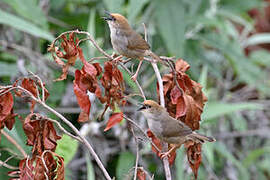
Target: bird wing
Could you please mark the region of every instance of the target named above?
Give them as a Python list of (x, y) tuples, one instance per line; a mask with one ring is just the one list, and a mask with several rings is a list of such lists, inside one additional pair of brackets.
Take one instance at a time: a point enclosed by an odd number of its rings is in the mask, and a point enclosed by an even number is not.
[(127, 47), (132, 50), (149, 50), (150, 48), (149, 44), (142, 38), (142, 36), (135, 32), (133, 34), (132, 32), (132, 37), (130, 38), (128, 38), (128, 45)]
[(163, 126), (164, 127), (165, 127), (162, 133), (163, 136), (168, 138), (171, 137), (175, 137), (184, 136), (188, 135), (192, 133), (192, 129), (182, 122), (171, 117), (166, 121), (161, 121), (164, 123)]

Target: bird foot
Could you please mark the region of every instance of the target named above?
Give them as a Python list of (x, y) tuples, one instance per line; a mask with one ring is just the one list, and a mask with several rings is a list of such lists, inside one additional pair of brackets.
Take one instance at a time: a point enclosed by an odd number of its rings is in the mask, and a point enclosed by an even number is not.
[(137, 74), (136, 74), (132, 76), (131, 79), (135, 82), (137, 79)]
[(168, 159), (171, 155), (169, 154), (172, 152), (168, 151), (166, 152), (161, 153), (161, 156), (160, 154), (161, 159), (165, 158), (167, 155)]

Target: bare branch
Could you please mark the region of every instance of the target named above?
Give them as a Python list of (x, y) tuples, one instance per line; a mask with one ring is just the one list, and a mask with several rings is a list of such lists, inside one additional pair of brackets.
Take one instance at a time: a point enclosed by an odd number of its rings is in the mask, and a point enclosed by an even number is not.
[[(158, 82), (159, 88), (160, 104), (163, 107), (165, 107), (164, 93), (163, 88), (163, 82), (158, 68), (156, 63), (154, 62), (151, 63), (151, 64), (155, 72), (156, 77)], [(166, 158), (163, 158), (163, 164), (165, 172), (166, 178), (166, 180), (170, 180), (172, 179), (169, 164), (168, 157), (164, 157)], [(165, 152), (169, 151), (168, 150), (168, 143), (162, 143), (163, 147), (162, 150)], [(147, 42), (147, 30), (145, 24), (144, 26), (145, 35), (145, 39)]]
[(7, 163), (0, 160), (0, 168), (2, 166), (7, 168), (9, 169), (16, 170), (20, 168), (18, 167), (17, 167), (7, 164)]
[(28, 71), (29, 73), (39, 80), (42, 92), (42, 101), (45, 102), (45, 93), (44, 86), (43, 82), (40, 77), (33, 73), (34, 72)]
[(72, 138), (77, 140), (82, 143), (82, 140), (77, 136), (75, 136), (70, 133), (62, 126), (61, 125), (59, 122), (53, 119), (46, 117), (45, 119), (54, 123), (58, 126), (60, 130), (61, 130), (66, 134)]
[(161, 152), (161, 151), (152, 141), (140, 126), (135, 122), (131, 119), (124, 115), (123, 114), (124, 119), (125, 119), (130, 122), (143, 133), (143, 134), (151, 144), (155, 147), (157, 151)]
[(138, 163), (139, 159), (139, 149), (138, 140), (135, 134), (134, 133), (133, 127), (132, 126), (131, 130), (135, 140), (136, 146), (136, 154), (135, 169), (134, 176), (133, 180), (136, 180), (137, 178)]
[[(137, 79), (135, 82), (144, 100), (146, 100), (146, 98), (144, 92), (142, 88), (138, 82)], [(132, 74), (127, 67), (126, 67), (120, 62), (117, 63), (131, 76), (132, 76)]]

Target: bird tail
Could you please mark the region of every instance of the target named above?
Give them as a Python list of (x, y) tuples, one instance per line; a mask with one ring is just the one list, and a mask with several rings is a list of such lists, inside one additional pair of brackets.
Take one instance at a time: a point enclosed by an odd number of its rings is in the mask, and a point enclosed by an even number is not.
[(215, 138), (203, 135), (196, 132), (191, 132), (193, 133), (189, 135), (190, 138), (196, 142), (202, 143), (209, 142), (215, 142), (216, 140)]

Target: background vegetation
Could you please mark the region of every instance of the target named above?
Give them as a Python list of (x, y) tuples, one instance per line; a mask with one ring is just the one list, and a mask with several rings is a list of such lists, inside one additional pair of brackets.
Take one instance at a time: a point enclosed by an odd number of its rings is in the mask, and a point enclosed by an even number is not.
[[(27, 69), (39, 75), (47, 83), (50, 96), (47, 102), (73, 122), (90, 141), (110, 173), (118, 179), (123, 179), (128, 176), (135, 160), (135, 144), (125, 121), (104, 134), (105, 123), (111, 112), (105, 113), (104, 120), (97, 120), (104, 107), (92, 97), (91, 122), (83, 125), (76, 122), (79, 110), (72, 88), (72, 82), (74, 74), (74, 68), (70, 70), (68, 80), (53, 83), (53, 79), (58, 78), (62, 71), (53, 61), (52, 57), (47, 53), (47, 47), (54, 38), (64, 31), (76, 29), (84, 30), (92, 34), (102, 48), (112, 54), (108, 27), (101, 17), (105, 15), (104, 11), (117, 12), (126, 16), (137, 32), (143, 33), (142, 22), (147, 24), (149, 42), (153, 51), (157, 54), (167, 56), (174, 56), (185, 59), (191, 66), (188, 72), (191, 78), (201, 83), (208, 98), (206, 106), (203, 113), (200, 131), (216, 137), (217, 142), (203, 145), (203, 159), (198, 175), (198, 179), (270, 179), (270, 110), (270, 78), (270, 56), (269, 52), (270, 34), (270, 14), (269, 1), (255, 0), (167, 0), (102, 0), (29, 0), (25, 1), (17, 0), (0, 0), (0, 85), (6, 85), (18, 78), (27, 75)], [(101, 172), (82, 147), (78, 145), (76, 141), (64, 136), (57, 147), (57, 153), (61, 154), (65, 159), (67, 179), (102, 179)], [(158, 179), (164, 179), (163, 169), (160, 160), (152, 153), (149, 143), (143, 142), (140, 152), (141, 157), (140, 164)], [(142, 85), (149, 99), (158, 99), (155, 95), (156, 85), (154, 74), (148, 63), (144, 63), (138, 80)], [(174, 179), (190, 179), (192, 175), (182, 146), (178, 151), (175, 164), (172, 168)], [(26, 152), (30, 152), (30, 148), (25, 145), (25, 137), (19, 119), (12, 131), (5, 131), (11, 136), (23, 147)], [(19, 151), (2, 135), (0, 144), (1, 152), (0, 160), (4, 161), (13, 154), (6, 150)], [(134, 112), (134, 107), (129, 106), (123, 110), (146, 130), (147, 126), (141, 114)], [(100, 55), (90, 43), (84, 43), (82, 47), (87, 59)], [(128, 75), (123, 71), (128, 93), (137, 93), (136, 88)], [(18, 102), (16, 106), (15, 112), (22, 114), (30, 113), (24, 102)], [(0, 166), (0, 179), (8, 179), (7, 173), (8, 169)], [(16, 155), (8, 163), (17, 167), (20, 158)], [(131, 69), (136, 69), (138, 61), (134, 60), (129, 64)], [(133, 97), (131, 101), (134, 105), (143, 99)], [(77, 60), (75, 68), (79, 68), (83, 65)], [(36, 108), (36, 111), (42, 112), (45, 110)], [(165, 73), (167, 69), (160, 70)]]

